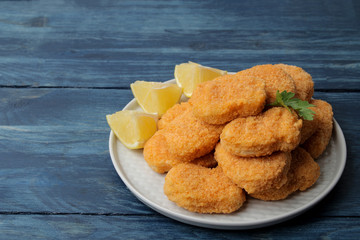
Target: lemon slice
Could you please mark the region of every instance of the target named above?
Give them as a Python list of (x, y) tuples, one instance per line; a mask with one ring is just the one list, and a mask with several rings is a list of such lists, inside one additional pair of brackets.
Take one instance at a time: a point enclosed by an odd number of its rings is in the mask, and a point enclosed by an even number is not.
[(192, 96), (193, 91), (198, 84), (202, 82), (208, 81), (220, 76), (227, 74), (227, 71), (217, 69), (208, 67), (192, 62), (184, 63), (175, 66), (175, 70), (174, 74), (177, 85), (182, 88), (185, 96), (190, 97)]
[(111, 129), (119, 140), (129, 149), (139, 149), (144, 147), (145, 143), (157, 130), (157, 124), (158, 116), (153, 114), (148, 114), (141, 111), (129, 110), (123, 110), (110, 115), (106, 115), (107, 121)]
[(173, 83), (151, 82), (141, 81), (137, 81), (130, 85), (132, 92), (138, 103), (145, 112), (148, 113), (158, 114), (159, 116), (163, 115), (166, 111), (178, 102), (180, 98), (182, 93), (182, 89)]

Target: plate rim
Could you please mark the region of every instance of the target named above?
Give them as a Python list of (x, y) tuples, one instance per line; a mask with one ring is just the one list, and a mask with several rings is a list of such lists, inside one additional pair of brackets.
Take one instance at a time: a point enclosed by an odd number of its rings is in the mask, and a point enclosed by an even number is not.
[[(337, 121), (333, 118), (334, 127), (333, 130), (336, 134), (339, 146), (342, 150), (339, 161), (340, 161), (340, 166), (333, 179), (321, 193), (311, 201), (298, 208), (273, 218), (261, 220), (255, 220), (244, 223), (245, 222), (237, 223), (239, 222), (229, 223), (215, 223), (207, 219), (199, 219), (195, 217), (181, 214), (170, 210), (157, 204), (144, 196), (133, 186), (116, 162), (116, 157), (114, 151), (117, 140), (113, 131), (110, 131), (109, 138), (109, 150), (112, 163), (118, 175), (130, 191), (143, 203), (159, 213), (175, 220), (191, 225), (215, 229), (232, 230), (241, 230), (258, 228), (273, 225), (293, 218), (299, 215), (313, 207), (329, 194), (339, 181), (344, 171), (346, 163), (347, 153), (346, 141), (342, 130)], [(124, 110), (136, 106), (137, 103), (135, 97), (122, 109)], [(174, 78), (166, 82), (175, 81)]]

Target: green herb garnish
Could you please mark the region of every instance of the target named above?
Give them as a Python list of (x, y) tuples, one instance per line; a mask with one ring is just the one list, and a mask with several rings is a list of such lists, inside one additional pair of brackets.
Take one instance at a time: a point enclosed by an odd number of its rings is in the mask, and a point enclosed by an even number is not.
[(308, 108), (316, 106), (308, 102), (294, 97), (295, 95), (294, 93), (285, 91), (281, 92), (277, 91), (276, 95), (276, 99), (272, 104), (271, 102), (270, 106), (277, 106), (284, 107), (290, 111), (291, 113), (290, 107), (293, 109), (297, 112), (299, 116), (306, 120), (313, 120), (313, 115), (316, 113), (312, 110)]

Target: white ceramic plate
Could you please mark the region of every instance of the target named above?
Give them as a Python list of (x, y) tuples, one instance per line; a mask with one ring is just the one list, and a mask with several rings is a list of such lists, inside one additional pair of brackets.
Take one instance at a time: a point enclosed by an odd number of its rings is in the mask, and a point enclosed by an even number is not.
[[(121, 179), (135, 196), (146, 205), (158, 212), (173, 219), (189, 224), (197, 226), (219, 229), (249, 229), (267, 226), (287, 220), (300, 214), (312, 207), (326, 196), (334, 187), (342, 175), (346, 161), (346, 145), (343, 133), (339, 125), (334, 118), (334, 129), (331, 141), (327, 149), (324, 153), (317, 161), (320, 166), (321, 174), (315, 185), (309, 189), (303, 192), (297, 192), (285, 200), (269, 202), (254, 199), (249, 197), (246, 203), (237, 212), (230, 214), (200, 214), (191, 212), (179, 207), (174, 203), (168, 200), (164, 194), (163, 189), (165, 174), (160, 174), (156, 173), (148, 166), (143, 157), (142, 150), (130, 150), (123, 146), (116, 138), (112, 131), (110, 134), (109, 143), (110, 154), (114, 166)], [(141, 109), (134, 98), (124, 109), (131, 110), (141, 110)]]

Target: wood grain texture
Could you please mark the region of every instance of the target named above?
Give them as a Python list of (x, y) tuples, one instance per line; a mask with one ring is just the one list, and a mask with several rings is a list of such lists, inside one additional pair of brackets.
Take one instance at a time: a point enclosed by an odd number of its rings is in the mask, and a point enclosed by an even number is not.
[[(312, 74), (320, 89), (357, 89), (359, 84), (360, 62), (360, 21), (351, 1), (344, 1), (340, 4), (317, 1), (298, 2), (284, 1), (280, 4), (263, 1), (208, 1), (204, 2), (192, 1), (97, 1), (32, 1), (28, 2), (0, 2), (0, 30), (2, 34), (0, 38), (0, 69), (0, 86), (55, 86), (101, 88), (105, 87), (128, 88), (130, 83), (137, 80), (160, 81), (172, 79), (175, 65), (189, 60), (230, 71), (238, 71), (258, 64), (283, 62), (300, 66)], [(19, 8), (28, 10), (19, 12)]]
[(2, 114), (0, 116), (0, 125), (28, 125), (41, 126), (52, 125), (75, 126), (79, 125), (84, 126), (94, 126), (99, 127), (101, 122), (103, 128), (106, 121), (105, 116), (120, 110), (133, 98), (131, 91), (127, 90), (112, 90), (76, 89), (22, 89), (0, 88), (0, 96), (3, 96), (0, 100), (0, 110)]
[[(290, 235), (292, 239), (298, 240), (309, 239), (343, 239), (356, 240), (359, 233), (360, 222), (358, 218), (350, 218), (346, 219), (338, 218), (320, 218), (307, 215), (302, 216), (284, 223), (279, 224), (274, 227), (269, 227), (260, 229), (240, 231), (223, 231), (196, 227), (180, 223), (168, 218), (161, 216), (113, 216), (73, 215), (1, 215), (0, 219), (3, 223), (0, 226), (0, 231), (6, 234), (8, 240), (16, 240), (25, 236), (32, 239), (147, 239), (214, 239), (272, 239), (274, 235), (278, 239), (288, 240)], [(15, 223), (18, 228), (13, 228)], [(34, 226), (38, 227), (34, 232)]]

